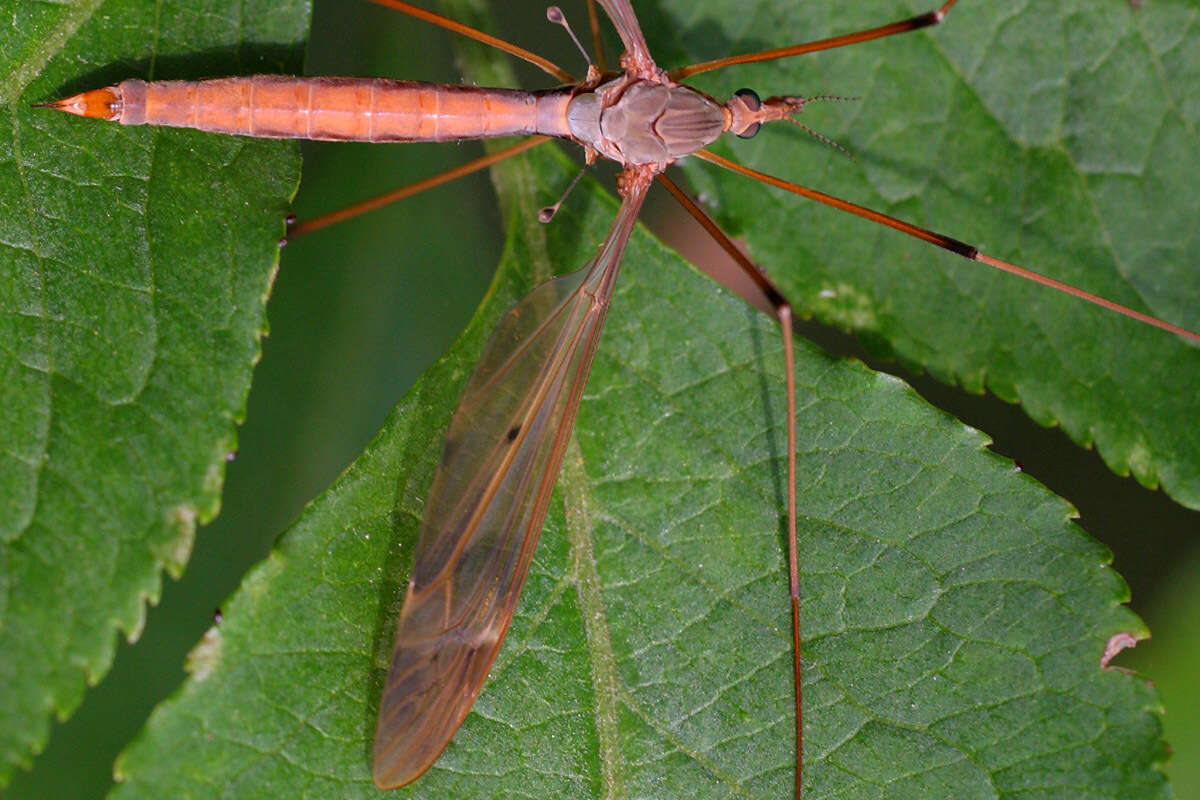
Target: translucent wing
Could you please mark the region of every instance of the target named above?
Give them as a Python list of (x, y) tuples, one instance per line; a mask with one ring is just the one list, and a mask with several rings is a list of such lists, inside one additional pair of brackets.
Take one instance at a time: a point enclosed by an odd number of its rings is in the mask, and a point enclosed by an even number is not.
[(417, 545), (412, 576), (400, 615), (388, 679), (381, 701), (374, 753), (374, 780), (380, 788), (395, 788), (416, 779), (436, 760), (469, 711), (505, 636), (541, 529), (611, 295), (620, 260), (646, 191), (644, 186), (626, 198), (600, 251), (582, 271), (542, 284), (508, 312), (493, 335), (452, 419), (442, 460), (428, 498)]
[(639, 63), (653, 65), (653, 60), (635, 13), (629, 0), (598, 0), (601, 6), (609, 17), (617, 31), (627, 52)]

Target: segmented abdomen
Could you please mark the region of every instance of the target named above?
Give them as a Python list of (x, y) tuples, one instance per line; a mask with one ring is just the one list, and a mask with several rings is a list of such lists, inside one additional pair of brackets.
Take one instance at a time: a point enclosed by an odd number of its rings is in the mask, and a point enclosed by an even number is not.
[(483, 138), (526, 134), (567, 135), (564, 112), (570, 95), (561, 91), (531, 92), (373, 78), (255, 76), (192, 81), (124, 81), (115, 88), (120, 96), (122, 123), (163, 125), (258, 137), (380, 142), (391, 141), (436, 141)]

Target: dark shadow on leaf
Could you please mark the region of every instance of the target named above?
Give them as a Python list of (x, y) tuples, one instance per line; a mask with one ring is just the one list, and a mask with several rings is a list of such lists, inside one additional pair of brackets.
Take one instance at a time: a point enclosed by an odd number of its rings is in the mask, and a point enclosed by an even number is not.
[(277, 74), (296, 74), (300, 67), (295, 57), (295, 48), (280, 44), (219, 47), (182, 55), (160, 55), (153, 60), (145, 59), (118, 61), (79, 75), (57, 88), (53, 96), (33, 99), (42, 102), (115, 84), (125, 79), (162, 80), (191, 80), (234, 75)]

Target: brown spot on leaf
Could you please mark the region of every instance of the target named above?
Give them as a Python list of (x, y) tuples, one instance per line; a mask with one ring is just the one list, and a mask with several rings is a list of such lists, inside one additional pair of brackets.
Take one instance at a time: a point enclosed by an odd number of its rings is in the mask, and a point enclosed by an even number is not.
[(1126, 632), (1121, 632), (1110, 637), (1107, 643), (1103, 654), (1100, 661), (1100, 665), (1101, 669), (1109, 669), (1109, 663), (1118, 653), (1127, 648), (1135, 646), (1140, 639), (1133, 634)]

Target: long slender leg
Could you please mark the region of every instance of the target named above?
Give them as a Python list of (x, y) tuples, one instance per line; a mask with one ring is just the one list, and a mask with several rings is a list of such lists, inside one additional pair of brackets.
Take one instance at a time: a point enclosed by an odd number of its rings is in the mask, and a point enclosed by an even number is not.
[(702, 263), (699, 267), (717, 282), (741, 296), (744, 300), (768, 315), (778, 316), (778, 308), (790, 304), (762, 269), (745, 255), (720, 228), (715, 221), (672, 181), (661, 173), (657, 179), (675, 198), (705, 229), (719, 246), (737, 263), (745, 281), (735, 284)]
[(802, 673), (797, 540), (796, 400), (792, 318), (792, 308), (788, 303), (779, 308), (779, 318), (784, 345), (786, 394), (788, 490), (787, 495), (788, 525), (789, 588), (792, 616), (792, 635), (795, 711), (795, 746), (796, 760), (795, 783), (795, 799), (801, 800), (802, 788), (803, 726)]
[(550, 140), (544, 136), (531, 136), (513, 145), (449, 169), (408, 185), (329, 213), (296, 223), (289, 228), (288, 235), (289, 240), (353, 217), (360, 215), (487, 167)]
[(694, 154), (698, 157), (745, 176), (891, 228), (968, 259), (1023, 278), (1141, 322), (1200, 343), (1199, 334), (1024, 268), (981, 253), (977, 248), (964, 242), (909, 223), (840, 198), (745, 167), (707, 150), (702, 149)]
[[(795, 710), (795, 800), (801, 799), (803, 755), (802, 668), (799, 605), (799, 588), (797, 542), (796, 451), (796, 396), (792, 322), (793, 318), (791, 305), (762, 269), (741, 252), (708, 214), (695, 203), (677, 185), (661, 173), (657, 179), (705, 229), (719, 246), (735, 260), (755, 288), (751, 293), (737, 292), (751, 304), (777, 317), (783, 338), (785, 362), (787, 432), (787, 520), (789, 587), (792, 616), (792, 638)], [(702, 264), (701, 269), (719, 282), (726, 283)]]
[(650, 52), (634, 10), (630, 0), (597, 0), (606, 13), (619, 34), (625, 50), (620, 59), (621, 66), (628, 74), (645, 77), (656, 76), (658, 69)]
[(376, 3), (393, 9), (496, 48), (535, 65), (564, 83), (575, 83), (576, 79), (567, 72), (548, 60), (531, 52), (471, 27), (400, 0), (371, 0)]
[(861, 31), (786, 47), (777, 48), (754, 53), (722, 58), (677, 68), (669, 71), (670, 77), (677, 81), (696, 74), (733, 65), (783, 58), (817, 51), (837, 48), (857, 43), (921, 29), (939, 24), (958, 0), (947, 0), (940, 8), (903, 20)]
[(586, 4), (591, 32), (595, 61), (600, 72), (603, 73), (607, 71), (602, 38), (600, 32), (599, 17), (596, 9), (595, 0), (587, 0)]

